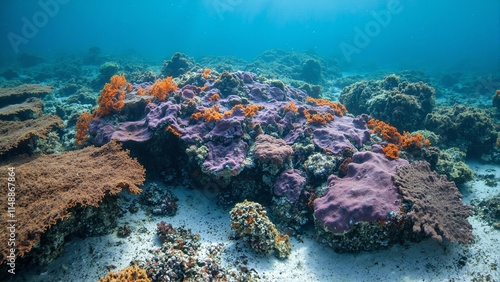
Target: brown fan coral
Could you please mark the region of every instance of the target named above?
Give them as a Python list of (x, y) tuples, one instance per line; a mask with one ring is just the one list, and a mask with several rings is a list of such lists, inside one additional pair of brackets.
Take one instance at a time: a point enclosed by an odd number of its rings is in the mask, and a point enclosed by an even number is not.
[[(121, 145), (113, 141), (101, 147), (95, 147), (91, 146), (80, 150), (50, 155), (43, 155), (30, 159), (20, 159), (0, 167), (1, 172), (13, 171), (12, 182), (16, 191), (12, 191), (14, 198), (0, 197), (0, 205), (5, 207), (15, 199), (12, 209), (0, 215), (0, 227), (2, 231), (0, 238), (0, 263), (4, 262), (11, 253), (22, 256), (31, 250), (45, 231), (60, 220), (66, 219), (70, 216), (69, 209), (78, 205), (85, 206), (97, 206), (106, 194), (114, 195), (118, 193), (124, 188), (135, 194), (142, 192), (139, 187), (145, 180), (145, 170), (136, 160), (129, 157), (128, 152), (121, 150)], [(11, 251), (12, 246), (8, 246), (9, 232), (2, 232), (9, 226), (8, 219), (14, 219), (22, 224), (15, 226), (16, 243), (14, 252)]]
[(472, 214), (472, 209), (461, 202), (462, 195), (453, 182), (447, 181), (446, 176), (438, 176), (437, 173), (430, 170), (430, 165), (426, 162), (416, 162), (412, 164), (401, 166), (397, 169), (397, 173), (395, 177), (395, 183), (403, 196), (404, 200), (412, 203), (412, 207), (408, 213), (413, 222), (413, 231), (417, 233), (422, 232), (441, 242), (443, 237), (453, 242), (468, 243), (473, 239), (472, 226), (466, 219)]
[(48, 115), (35, 119), (31, 119), (23, 121), (0, 121), (0, 126), (2, 134), (0, 136), (0, 155), (1, 155), (18, 146), (22, 142), (36, 136), (44, 138), (55, 126), (62, 127), (63, 125), (61, 119), (54, 115)]

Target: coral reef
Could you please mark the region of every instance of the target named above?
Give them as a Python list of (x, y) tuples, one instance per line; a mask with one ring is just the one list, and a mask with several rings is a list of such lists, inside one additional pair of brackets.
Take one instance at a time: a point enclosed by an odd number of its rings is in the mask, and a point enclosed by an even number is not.
[(393, 75), (389, 75), (382, 80), (376, 81), (362, 81), (346, 87), (342, 91), (339, 97), (339, 101), (344, 104), (351, 113), (358, 115), (363, 113), (368, 114), (374, 118), (386, 121), (401, 130), (408, 131), (413, 131), (424, 128), (421, 121), (425, 119), (426, 115), (432, 111), (434, 106), (434, 99), (435, 89), (422, 82), (412, 83), (405, 81), (400, 81), (399, 77)]
[(424, 122), (426, 129), (430, 130), (438, 134), (443, 145), (450, 147), (457, 147), (466, 152), (468, 156), (479, 156), (492, 150), (495, 144), (497, 137), (497, 133), (495, 129), (494, 120), (486, 110), (460, 105), (456, 105), (453, 107), (443, 107), (436, 110), (431, 113), (426, 117)]
[[(17, 242), (16, 254), (21, 256), (30, 251), (33, 245), (37, 243), (42, 233), (60, 220), (66, 219), (70, 216), (69, 209), (77, 205), (88, 206), (97, 206), (106, 194), (115, 195), (124, 188), (133, 193), (142, 192), (137, 186), (143, 183), (145, 171), (139, 163), (128, 156), (128, 152), (121, 150), (121, 146), (114, 141), (99, 148), (95, 147), (89, 147), (79, 150), (56, 155), (44, 155), (29, 159), (23, 159), (12, 161), (0, 168), (6, 172), (8, 167), (14, 167), (16, 174), (16, 188), (24, 192), (16, 198), (16, 207), (23, 207), (16, 210), (16, 219), (23, 224), (16, 228)], [(8, 246), (7, 232), (2, 232), (2, 251), (0, 262), (6, 261)], [(3, 230), (7, 230), (7, 220), (8, 212), (2, 215), (0, 226)], [(2, 197), (0, 202), (3, 206), (7, 206), (7, 197)]]
[[(32, 142), (34, 136), (35, 137), (46, 138), (47, 134), (56, 126), (61, 127), (63, 126), (61, 119), (54, 115), (46, 115), (39, 118), (22, 121), (0, 121), (0, 128), (2, 128), (2, 135), (0, 138), (0, 155), (7, 153), (8, 151), (18, 147), (27, 142)], [(35, 148), (31, 148), (32, 151)]]
[(262, 164), (273, 166), (277, 167), (271, 171), (276, 171), (282, 167), (287, 163), (286, 160), (290, 161), (290, 157), (292, 156), (293, 152), (293, 148), (286, 144), (284, 140), (273, 137), (265, 134), (261, 134), (256, 137), (254, 145), (254, 155)]
[(285, 196), (288, 201), (293, 202), (297, 201), (299, 198), (306, 180), (302, 172), (296, 169), (289, 169), (282, 172), (276, 179), (274, 186), (274, 194), (280, 197)]
[(466, 154), (457, 148), (448, 148), (450, 149), (441, 150), (439, 153), (438, 161), (435, 168), (436, 172), (441, 175), (446, 175), (447, 179), (454, 182), (458, 185), (474, 179), (474, 174), (470, 167), (465, 163)]
[(38, 97), (40, 98), (52, 92), (54, 88), (51, 86), (35, 84), (24, 84), (16, 87), (6, 88), (0, 88), (0, 103), (5, 104), (10, 104), (19, 103), (30, 97)]
[(392, 212), (398, 211), (401, 204), (402, 200), (392, 180), (396, 172), (396, 167), (409, 163), (404, 159), (390, 160), (380, 153), (380, 147), (374, 147), (375, 152), (368, 151), (355, 153), (352, 157), (347, 169), (347, 174), (343, 179), (331, 174), (328, 180), (328, 187), (324, 195), (314, 200), (314, 216), (320, 227), (328, 228), (331, 232), (340, 233), (347, 231), (354, 225), (359, 222), (373, 222), (390, 220)]
[(492, 104), (497, 110), (497, 112), (500, 112), (500, 90), (496, 90), (495, 94), (492, 97)]
[(252, 249), (257, 253), (268, 254), (273, 250), (276, 256), (280, 258), (287, 258), (291, 252), (291, 245), (287, 235), (280, 234), (272, 222), (268, 219), (266, 211), (264, 207), (257, 203), (244, 200), (246, 201), (236, 204), (235, 207), (230, 211), (231, 225), (232, 229), (235, 230), (237, 237), (241, 237), (244, 241), (248, 242)]
[(158, 80), (151, 86), (152, 87), (147, 89), (141, 94), (150, 95), (151, 95), (156, 98), (160, 101), (164, 101), (172, 91), (176, 91), (177, 89), (177, 84), (173, 81), (171, 76), (168, 77), (162, 80)]
[(246, 71), (250, 71), (262, 76), (270, 78), (277, 78), (296, 83), (296, 86), (303, 84), (304, 81), (315, 84), (321, 83), (325, 83), (326, 79), (333, 77), (339, 77), (342, 75), (340, 69), (339, 62), (331, 60), (331, 61), (324, 60), (312, 52), (308, 52), (298, 53), (275, 49), (266, 51), (258, 56), (255, 61), (248, 64), (244, 67)]
[(163, 66), (161, 70), (161, 74), (165, 77), (173, 76), (171, 77), (177, 77), (191, 70), (194, 66), (194, 60), (191, 58), (181, 53), (177, 52), (171, 57), (171, 59), (163, 62)]
[(445, 176), (439, 177), (436, 173), (431, 171), (428, 162), (416, 162), (409, 165), (400, 166), (397, 170), (394, 180), (397, 187), (403, 196), (404, 201), (409, 202), (411, 207), (407, 212), (413, 222), (413, 231), (416, 233), (423, 233), (432, 237), (440, 242), (445, 238), (452, 242), (469, 243), (473, 239), (472, 228), (471, 224), (467, 221), (467, 217), (472, 216), (472, 210), (469, 206), (465, 206), (461, 201), (462, 196), (453, 182), (447, 181)]
[(221, 267), (219, 254), (222, 248), (218, 245), (212, 245), (207, 248), (207, 254), (203, 254), (200, 245), (200, 235), (191, 233), (191, 229), (186, 229), (182, 227), (175, 228), (163, 221), (157, 224), (157, 234), (162, 243), (161, 247), (152, 249), (153, 258), (139, 264), (145, 269), (148, 276), (154, 281), (230, 281), (228, 271)]
[(124, 102), (126, 91), (132, 86), (126, 82), (125, 75), (115, 75), (110, 78), (110, 82), (105, 84), (104, 88), (100, 91), (100, 95), (97, 101), (99, 107), (95, 110), (94, 114), (99, 117), (110, 114), (113, 111), (118, 111), (124, 106)]
[(421, 134), (417, 133), (413, 134), (406, 132), (402, 134), (399, 133), (396, 128), (382, 121), (374, 119), (370, 119), (366, 125), (371, 129), (371, 132), (379, 134), (382, 138), (391, 143), (386, 145), (382, 149), (386, 156), (392, 159), (397, 159), (400, 155), (399, 150), (404, 148), (405, 150), (410, 151), (420, 150), (423, 148), (427, 148), (431, 145), (429, 140), (424, 138)]
[(93, 118), (93, 115), (89, 113), (83, 112), (80, 116), (77, 121), (76, 124), (75, 144), (81, 146), (87, 139), (88, 128)]
[(121, 269), (118, 273), (111, 271), (98, 281), (102, 282), (151, 282), (146, 273), (146, 270), (134, 265)]
[(303, 164), (304, 169), (307, 173), (310, 178), (322, 178), (323, 181), (330, 175), (334, 173), (335, 169), (341, 164), (338, 162), (342, 162), (342, 158), (337, 156), (321, 153), (312, 153), (306, 160)]
[(23, 102), (24, 103), (10, 105), (0, 108), (0, 120), (24, 120), (32, 118), (35, 118), (42, 113), (42, 100), (32, 97)]

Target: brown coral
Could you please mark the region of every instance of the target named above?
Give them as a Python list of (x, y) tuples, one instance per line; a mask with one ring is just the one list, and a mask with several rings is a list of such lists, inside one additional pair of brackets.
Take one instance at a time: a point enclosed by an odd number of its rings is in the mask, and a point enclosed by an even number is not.
[(22, 101), (29, 97), (36, 97), (34, 96), (40, 97), (47, 94), (51, 93), (53, 91), (53, 87), (51, 86), (35, 84), (24, 84), (19, 86), (10, 88), (0, 88), (0, 103), (8, 104), (21, 102)]
[(18, 119), (23, 120), (29, 118), (34, 118), (38, 116), (42, 111), (43, 103), (42, 105), (42, 100), (33, 97), (28, 99), (22, 103), (18, 104), (9, 105), (0, 109), (0, 119), (5, 120), (9, 120)]
[(21, 142), (26, 141), (35, 136), (45, 138), (47, 133), (51, 131), (54, 126), (62, 127), (63, 124), (60, 118), (54, 115), (47, 115), (39, 118), (22, 121), (0, 121), (1, 134), (0, 137), (0, 155), (1, 155), (12, 149), (17, 147)]
[(412, 164), (401, 166), (397, 169), (397, 173), (395, 177), (395, 183), (403, 197), (405, 201), (411, 202), (412, 206), (408, 214), (411, 218), (413, 222), (413, 231), (417, 233), (424, 233), (441, 242), (443, 237), (453, 242), (468, 243), (473, 239), (472, 228), (471, 224), (466, 220), (473, 213), (470, 207), (463, 204), (461, 201), (462, 196), (453, 182), (448, 182), (445, 176), (440, 176), (430, 170), (430, 165), (426, 162), (416, 162)]
[(255, 157), (260, 161), (264, 163), (271, 163), (279, 165), (283, 164), (286, 158), (290, 157), (293, 153), (293, 148), (287, 144), (284, 140), (276, 138), (272, 136), (264, 134), (259, 134), (256, 138), (254, 150)]
[(104, 278), (100, 278), (100, 282), (151, 282), (147, 275), (146, 270), (134, 265), (122, 269), (119, 273), (117, 273), (110, 271)]
[[(115, 195), (125, 188), (132, 193), (140, 193), (141, 189), (137, 185), (144, 183), (145, 169), (135, 160), (130, 158), (127, 151), (121, 150), (121, 145), (113, 141), (101, 147), (90, 146), (80, 150), (50, 155), (43, 155), (30, 159), (20, 159), (0, 167), (0, 171), (6, 172), (9, 167), (13, 167), (15, 172), (15, 219), (22, 224), (16, 225), (16, 242), (15, 251), (17, 256), (21, 256), (30, 251), (45, 231), (60, 220), (66, 219), (70, 216), (69, 209), (78, 205), (85, 206), (97, 206), (106, 194)], [(4, 262), (9, 252), (7, 233), (2, 231), (0, 241), (1, 250), (0, 263)], [(0, 226), (1, 230), (7, 230), (9, 213), (3, 211), (1, 215)], [(0, 203), (1, 207), (7, 207), (7, 197), (0, 197)]]

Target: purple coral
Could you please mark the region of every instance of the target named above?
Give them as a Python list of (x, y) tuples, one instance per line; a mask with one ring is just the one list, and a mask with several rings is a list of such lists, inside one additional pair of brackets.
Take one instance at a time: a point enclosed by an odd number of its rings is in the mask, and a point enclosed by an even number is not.
[(275, 195), (280, 196), (285, 196), (290, 202), (294, 202), (298, 200), (300, 196), (303, 187), (306, 182), (305, 178), (299, 170), (295, 169), (288, 169), (283, 172), (278, 176), (274, 185), (274, 191)]
[(348, 149), (356, 151), (356, 148), (360, 148), (364, 143), (370, 140), (370, 133), (364, 120), (364, 116), (360, 116), (353, 118), (346, 116), (341, 117), (336, 117), (334, 121), (327, 124), (327, 126), (313, 130), (313, 141), (317, 146), (326, 151), (336, 154), (340, 154), (343, 150)]
[(314, 215), (317, 221), (332, 232), (337, 233), (341, 233), (348, 230), (357, 222), (374, 222), (378, 220), (388, 220), (391, 211), (398, 211), (402, 200), (393, 182), (393, 178), (396, 173), (396, 167), (409, 163), (405, 160), (401, 159), (395, 160), (390, 160), (380, 153), (366, 151), (355, 153), (352, 158), (352, 162), (348, 166), (347, 174), (343, 179), (331, 174), (328, 180), (328, 188), (324, 196), (317, 198), (314, 202)]

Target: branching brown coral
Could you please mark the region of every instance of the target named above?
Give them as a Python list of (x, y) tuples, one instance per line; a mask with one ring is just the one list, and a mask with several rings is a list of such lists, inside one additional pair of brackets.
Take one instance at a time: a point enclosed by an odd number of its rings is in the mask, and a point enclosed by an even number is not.
[[(22, 256), (31, 250), (45, 231), (60, 220), (66, 219), (70, 216), (69, 209), (78, 205), (85, 206), (97, 206), (106, 194), (115, 195), (125, 187), (129, 192), (136, 194), (142, 192), (138, 186), (144, 182), (145, 170), (137, 161), (129, 157), (128, 152), (121, 150), (121, 145), (113, 141), (101, 147), (95, 147), (91, 146), (80, 150), (50, 155), (44, 155), (31, 159), (20, 159), (0, 167), (0, 171), (6, 174), (9, 167), (14, 167), (15, 177), (12, 182), (15, 186), (15, 210), (14, 217), (18, 223), (15, 230), (16, 236), (15, 254)], [(11, 247), (7, 246), (8, 242), (7, 221), (10, 213), (4, 211), (1, 215), (0, 226), (2, 232), (0, 243), (1, 248), (0, 263), (5, 261)], [(7, 207), (7, 197), (0, 197), (0, 206)]]
[(24, 102), (19, 104), (15, 104), (9, 105), (0, 109), (0, 119), (5, 120), (11, 120), (15, 118), (21, 120), (29, 118), (33, 118), (39, 115), (42, 111), (42, 100), (35, 98), (29, 98)]
[(0, 103), (4, 103), (6, 104), (13, 103), (17, 103), (22, 101), (29, 97), (33, 97), (37, 96), (39, 97), (50, 93), (53, 91), (53, 87), (51, 86), (35, 84), (24, 84), (19, 86), (10, 88), (0, 88)]
[(412, 164), (401, 166), (397, 169), (397, 173), (395, 177), (395, 183), (403, 196), (404, 200), (412, 203), (412, 207), (408, 215), (412, 218), (413, 224), (413, 231), (417, 233), (422, 232), (441, 242), (443, 237), (453, 242), (468, 243), (473, 239), (472, 228), (471, 224), (467, 221), (467, 217), (471, 215), (472, 211), (470, 207), (463, 204), (461, 201), (462, 196), (453, 182), (447, 181), (445, 176), (438, 176), (437, 173), (431, 171), (428, 162), (416, 162)]
[(61, 119), (54, 115), (47, 115), (39, 118), (22, 121), (0, 121), (0, 156), (13, 148), (17, 147), (20, 143), (29, 139), (34, 136), (45, 138), (47, 133), (51, 131), (54, 126), (62, 127), (63, 125)]
[(265, 134), (261, 134), (256, 137), (254, 152), (255, 156), (263, 163), (271, 163), (280, 165), (283, 164), (284, 160), (289, 157), (293, 154), (293, 148), (286, 144), (284, 140), (273, 137)]

